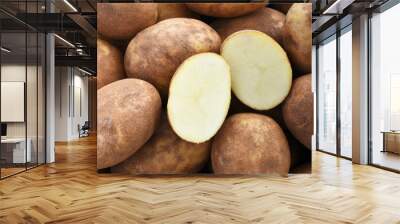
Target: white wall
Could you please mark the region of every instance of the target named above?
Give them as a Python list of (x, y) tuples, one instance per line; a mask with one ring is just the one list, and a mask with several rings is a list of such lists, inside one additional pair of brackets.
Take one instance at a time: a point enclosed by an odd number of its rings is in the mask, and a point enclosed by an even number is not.
[(88, 119), (88, 78), (76, 68), (68, 67), (56, 67), (56, 79), (55, 86), (56, 84), (55, 99), (55, 141), (68, 141), (79, 138), (78, 125), (83, 125)]
[(70, 80), (69, 73), (69, 67), (56, 67), (55, 70), (55, 141), (67, 141), (68, 139), (69, 126), (68, 122), (69, 112), (69, 96), (68, 96)]
[(6, 108), (3, 110), (1, 110), (1, 122), (24, 122), (25, 118), (24, 119), (25, 97), (25, 82), (7, 82), (1, 81), (1, 108)]
[[(11, 81), (26, 82), (25, 77), (26, 73), (26, 69), (25, 65), (13, 64), (6, 64), (1, 66), (1, 81), (7, 81), (5, 82)], [(27, 66), (27, 74), (30, 87), (35, 85), (35, 88), (27, 88), (27, 107), (30, 107), (29, 112), (32, 110), (36, 110), (36, 81), (29, 75), (36, 75), (36, 67), (32, 66)], [(7, 122), (7, 137), (25, 137), (25, 122)], [(36, 113), (27, 113), (27, 118), (29, 123), (34, 122), (36, 125), (36, 120), (37, 118)], [(33, 125), (28, 124), (28, 129)], [(0, 109), (4, 110), (7, 108), (2, 108)], [(28, 131), (28, 138), (29, 136), (29, 129)], [(30, 106), (29, 104), (33, 102)]]
[(75, 111), (72, 121), (72, 126), (71, 135), (75, 138), (79, 137), (78, 128), (78, 124), (82, 126), (86, 120), (87, 122), (88, 120), (88, 78), (85, 76), (81, 76), (81, 73), (78, 75), (75, 74), (74, 79), (74, 90), (73, 94), (76, 94), (73, 96), (74, 102), (75, 107), (74, 105), (73, 111)]
[[(14, 64), (9, 64), (7, 65), (2, 65), (1, 68), (1, 81), (18, 81), (25, 82), (25, 63), (24, 65)], [(7, 123), (7, 137), (25, 137), (25, 123), (23, 122), (10, 122), (12, 123)], [(3, 110), (7, 108), (1, 108)]]

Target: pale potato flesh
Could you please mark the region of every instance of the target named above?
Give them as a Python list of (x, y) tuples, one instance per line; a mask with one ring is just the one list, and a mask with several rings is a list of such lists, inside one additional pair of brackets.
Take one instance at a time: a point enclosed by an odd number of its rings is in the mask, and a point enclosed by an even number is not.
[(254, 109), (259, 110), (267, 110), (275, 107), (283, 101), (290, 91), (292, 79), (292, 69), (288, 58), (285, 52), (277, 42), (267, 35), (261, 32), (253, 30), (243, 30), (230, 35), (223, 43), (221, 49), (221, 55), (227, 61), (231, 68), (232, 84), (232, 90), (241, 102)]
[(174, 131), (178, 136), (187, 141), (197, 143), (205, 142), (215, 135), (218, 130), (222, 125), (227, 115), (231, 96), (231, 82), (229, 66), (222, 57), (214, 53), (202, 53), (193, 56), (184, 61), (177, 70), (171, 82), (167, 107), (168, 113), (168, 118)]

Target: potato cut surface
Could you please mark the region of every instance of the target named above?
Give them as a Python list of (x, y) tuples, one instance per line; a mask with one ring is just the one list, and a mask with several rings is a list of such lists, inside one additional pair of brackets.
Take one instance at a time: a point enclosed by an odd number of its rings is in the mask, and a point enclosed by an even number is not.
[(277, 42), (267, 35), (261, 32), (253, 30), (243, 30), (230, 35), (223, 43), (221, 49), (221, 54), (230, 66), (232, 78), (232, 90), (239, 100), (251, 108), (259, 110), (267, 110), (275, 107), (283, 101), (290, 91), (292, 79), (292, 71), (290, 63), (285, 52)]
[(227, 114), (230, 102), (231, 86), (230, 70), (229, 66), (222, 57), (214, 53), (202, 53), (193, 56), (184, 61), (177, 70), (172, 79), (169, 91), (169, 95), (167, 107), (169, 121), (173, 129), (178, 136), (187, 141), (197, 143), (205, 142), (214, 136), (224, 121)]

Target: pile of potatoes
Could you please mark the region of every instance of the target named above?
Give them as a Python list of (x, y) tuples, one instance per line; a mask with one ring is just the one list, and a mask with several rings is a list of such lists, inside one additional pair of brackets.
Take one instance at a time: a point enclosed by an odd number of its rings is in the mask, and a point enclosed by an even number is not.
[(98, 3), (98, 36), (97, 47), (98, 116), (97, 169), (109, 168), (113, 172), (132, 174), (180, 174), (203, 173), (228, 174), (274, 174), (286, 176), (290, 172), (309, 172), (311, 160), (311, 137), (313, 133), (313, 98), (311, 87), (311, 3), (298, 3), (275, 6), (263, 3)]

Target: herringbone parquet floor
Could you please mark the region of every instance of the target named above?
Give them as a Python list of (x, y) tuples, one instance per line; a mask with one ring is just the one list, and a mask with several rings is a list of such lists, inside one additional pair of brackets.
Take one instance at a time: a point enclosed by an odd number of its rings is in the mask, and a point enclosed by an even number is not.
[(57, 163), (40, 167), (7, 179), (0, 181), (0, 223), (146, 223), (317, 223), (368, 223), (375, 224), (400, 223), (400, 175), (367, 166), (352, 165), (351, 162), (318, 152), (313, 153), (313, 175), (293, 175), (288, 178), (274, 177), (191, 177), (187, 178), (175, 177), (131, 177), (112, 174), (97, 174), (95, 168), (96, 147), (94, 138), (87, 138), (80, 141), (57, 145)]

